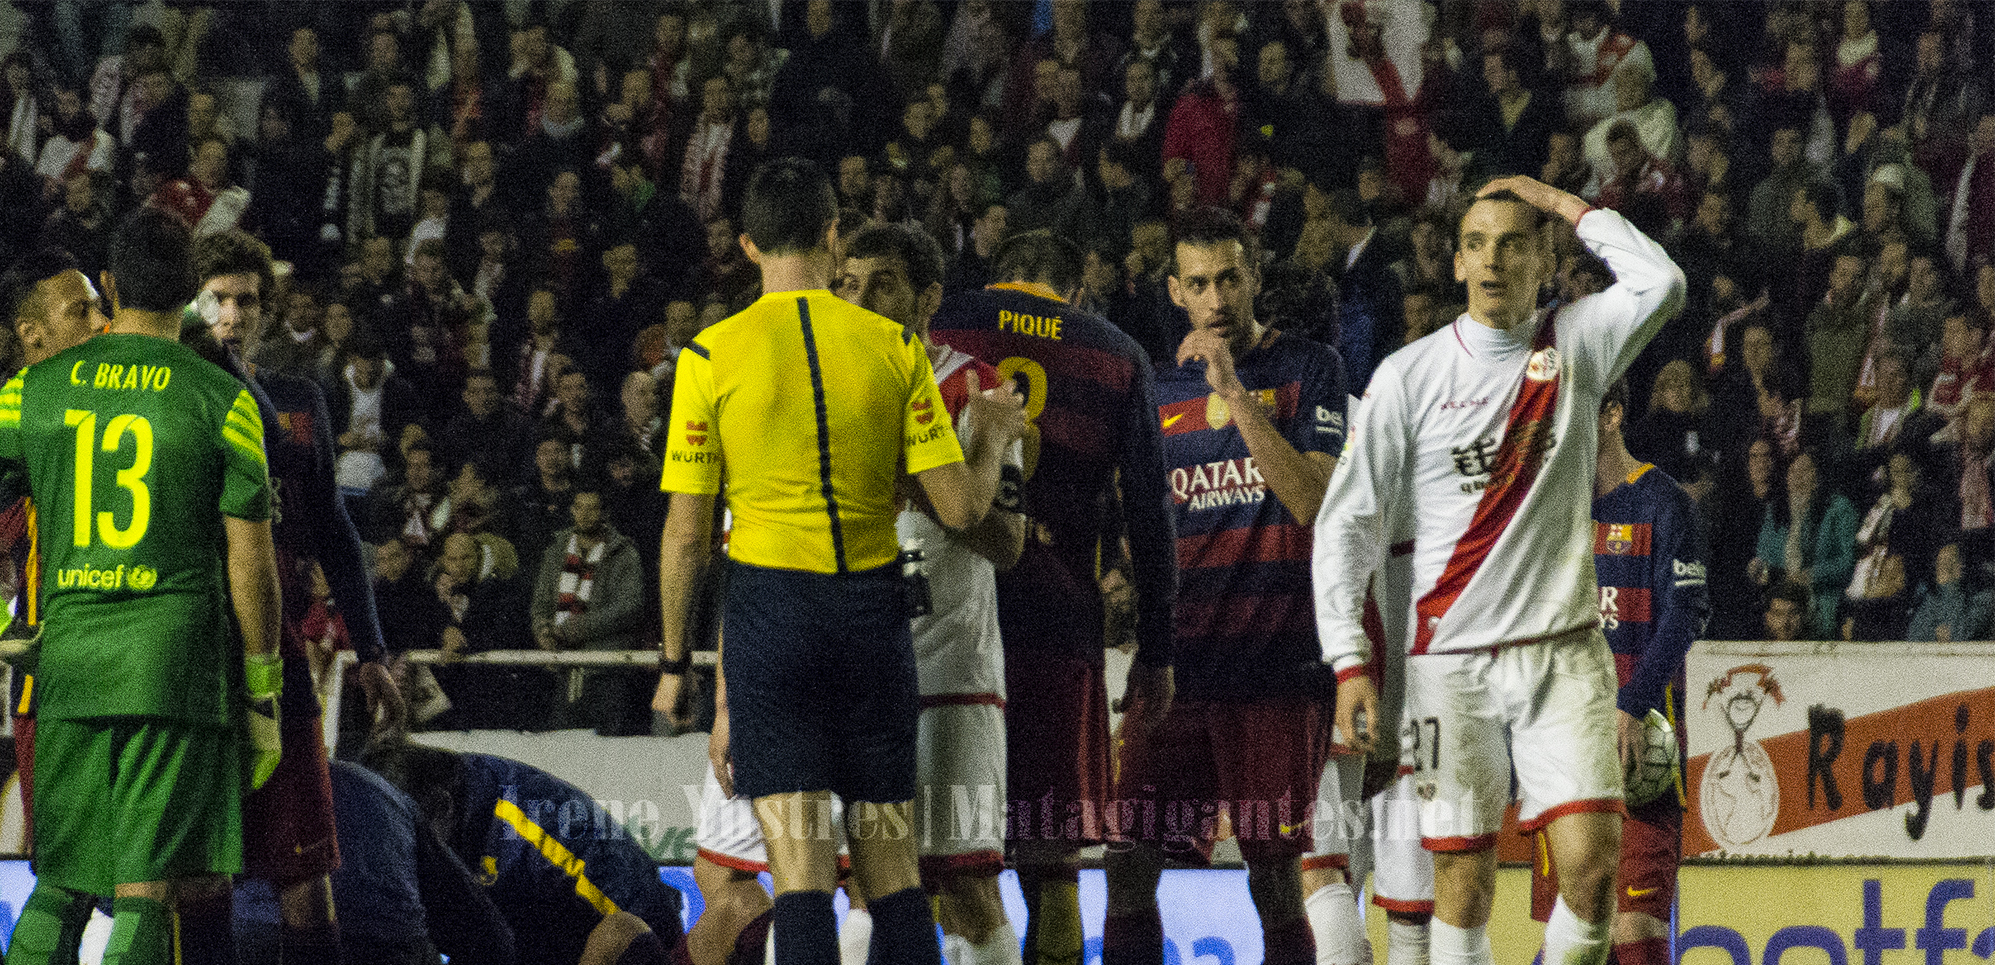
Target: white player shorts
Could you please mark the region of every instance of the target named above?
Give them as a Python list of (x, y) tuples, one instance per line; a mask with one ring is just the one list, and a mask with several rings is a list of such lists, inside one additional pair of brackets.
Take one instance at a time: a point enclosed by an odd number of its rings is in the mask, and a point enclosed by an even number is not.
[(1373, 861), (1372, 903), (1386, 911), (1415, 914), (1432, 912), (1434, 907), (1434, 874), (1432, 854), (1422, 847), (1418, 818), (1418, 800), (1414, 795), (1412, 774), (1403, 770), (1399, 778), (1371, 800)]
[(1474, 851), (1492, 847), (1511, 796), (1511, 773), (1515, 769), (1522, 829), (1531, 831), (1564, 814), (1593, 811), (1624, 812), (1622, 777), (1616, 746), (1616, 677), (1609, 647), (1597, 626), (1544, 641), (1463, 653), (1426, 654), (1407, 659), (1407, 713), (1414, 796), (1419, 800), (1422, 843), (1430, 851)]
[(919, 849), (923, 877), (931, 880), (950, 875), (994, 876), (1003, 869), (1006, 793), (1005, 725), (1002, 704), (985, 700), (954, 702), (945, 696), (925, 698), (918, 729), (916, 795), (913, 808), (914, 827), (920, 832)]
[(1313, 842), (1311, 850), (1301, 860), (1302, 870), (1337, 869), (1347, 871), (1352, 881), (1361, 884), (1369, 861), (1368, 815), (1359, 797), (1366, 757), (1346, 752), (1340, 745), (1327, 760), (1320, 780), (1313, 818)]
[[(917, 785), (913, 808), (913, 826), (919, 834), (922, 873), (931, 878), (951, 874), (995, 875), (1002, 870), (1006, 794), (1003, 713), (1001, 705), (984, 702), (933, 706), (921, 711), (917, 746)], [(699, 856), (711, 863), (755, 874), (767, 870), (767, 853), (761, 828), (750, 799), (725, 795), (710, 764), (705, 775), (697, 836)], [(844, 854), (842, 805), (834, 796), (832, 818)]]

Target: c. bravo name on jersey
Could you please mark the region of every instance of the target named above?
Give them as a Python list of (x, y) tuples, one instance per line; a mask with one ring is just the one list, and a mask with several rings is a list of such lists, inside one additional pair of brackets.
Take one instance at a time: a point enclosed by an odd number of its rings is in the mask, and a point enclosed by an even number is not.
[(1224, 506), (1256, 504), (1265, 500), (1267, 493), (1265, 482), (1250, 456), (1206, 463), (1201, 465), (1174, 468), (1170, 474), (1170, 483), (1174, 499), (1179, 503), (1189, 503), (1189, 508), (1194, 511)]
[(88, 359), (75, 361), (70, 372), (70, 384), (76, 386), (88, 385), (95, 389), (166, 391), (172, 377), (171, 366), (139, 365), (128, 365), (98, 362), (94, 364), (94, 372), (86, 379), (83, 371), (93, 363)]

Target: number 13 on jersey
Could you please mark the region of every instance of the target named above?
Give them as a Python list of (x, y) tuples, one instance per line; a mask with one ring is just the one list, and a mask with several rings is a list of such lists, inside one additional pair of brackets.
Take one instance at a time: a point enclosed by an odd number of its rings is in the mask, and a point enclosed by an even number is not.
[[(149, 526), (151, 495), (146, 479), (151, 467), (155, 440), (150, 422), (142, 416), (123, 414), (110, 417), (100, 442), (97, 432), (98, 415), (94, 411), (71, 409), (65, 412), (65, 424), (75, 429), (73, 543), (78, 548), (90, 546), (94, 522), (97, 535), (107, 547), (126, 550), (141, 541)], [(116, 471), (115, 486), (129, 493), (131, 505), (130, 520), (120, 528), (112, 511), (93, 512), (96, 452), (120, 453), (127, 435), (132, 438), (134, 451), (129, 465)]]

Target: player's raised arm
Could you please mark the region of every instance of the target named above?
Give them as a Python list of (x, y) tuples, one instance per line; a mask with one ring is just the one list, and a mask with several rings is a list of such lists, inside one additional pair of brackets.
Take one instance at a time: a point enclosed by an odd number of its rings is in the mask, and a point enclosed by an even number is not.
[(1582, 362), (1591, 364), (1596, 385), (1604, 388), (1621, 374), (1664, 323), (1683, 307), (1686, 289), (1685, 275), (1663, 248), (1614, 211), (1589, 206), (1582, 198), (1527, 177), (1517, 176), (1492, 180), (1479, 191), (1478, 197), (1508, 190), (1537, 208), (1571, 222), (1583, 244), (1606, 263), (1616, 279), (1609, 289), (1571, 304), (1560, 311), (1561, 344), (1583, 348)]

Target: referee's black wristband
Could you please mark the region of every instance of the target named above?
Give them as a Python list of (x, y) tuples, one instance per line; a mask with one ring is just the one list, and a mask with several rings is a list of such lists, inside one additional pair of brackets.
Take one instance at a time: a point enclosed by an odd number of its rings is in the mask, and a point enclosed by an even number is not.
[(690, 653), (685, 653), (676, 660), (667, 659), (661, 654), (659, 662), (659, 669), (663, 673), (682, 675), (689, 671), (691, 664)]

